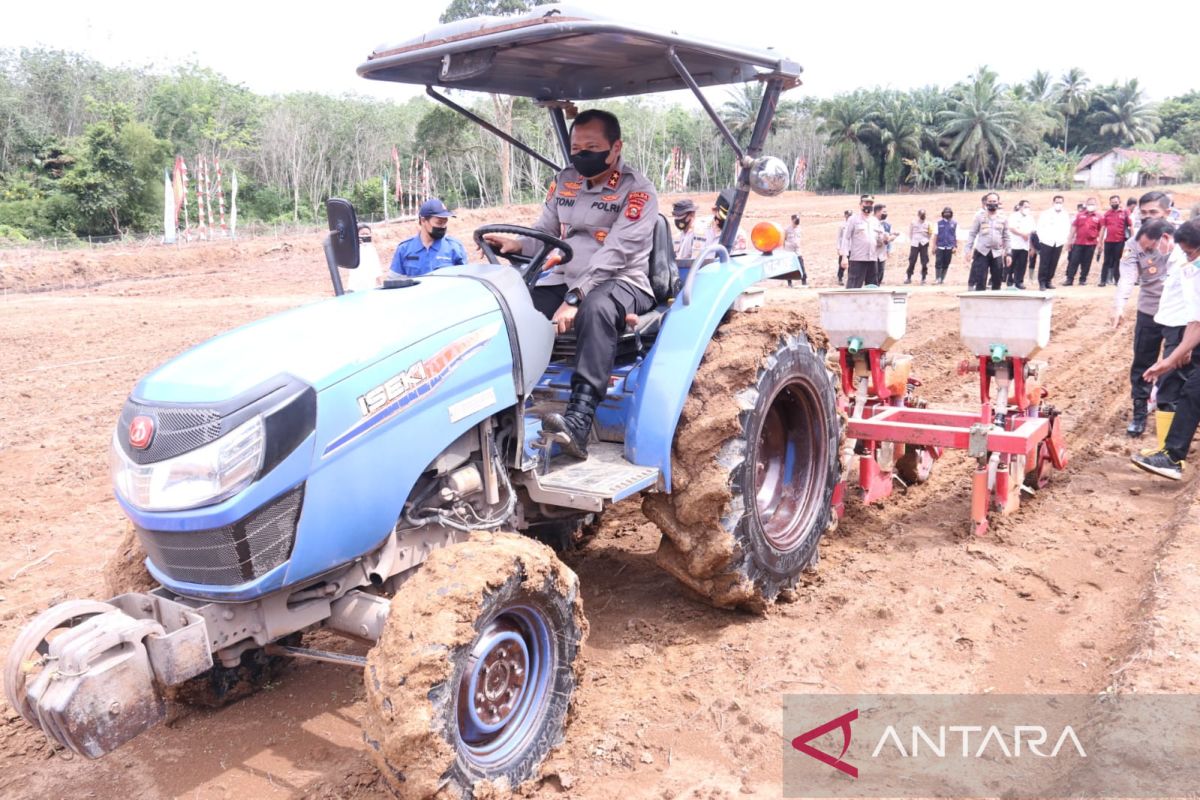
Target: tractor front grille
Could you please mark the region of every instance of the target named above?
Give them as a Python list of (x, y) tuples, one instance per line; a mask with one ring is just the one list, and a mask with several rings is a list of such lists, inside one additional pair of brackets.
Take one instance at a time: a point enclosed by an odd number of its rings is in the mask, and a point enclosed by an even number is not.
[(202, 446), (217, 439), (229, 429), (224, 429), (221, 415), (217, 410), (209, 408), (160, 408), (143, 405), (129, 399), (123, 408), (118, 424), (118, 433), (127, 442), (128, 430), (133, 419), (140, 415), (150, 416), (156, 419), (156, 432), (146, 450), (125, 449), (134, 462), (140, 464), (154, 463), (169, 459)]
[(196, 584), (230, 586), (257, 579), (284, 562), (290, 557), (295, 538), (303, 497), (303, 483), (238, 522), (220, 528), (188, 532), (153, 531), (137, 528), (138, 537), (153, 565), (174, 580)]

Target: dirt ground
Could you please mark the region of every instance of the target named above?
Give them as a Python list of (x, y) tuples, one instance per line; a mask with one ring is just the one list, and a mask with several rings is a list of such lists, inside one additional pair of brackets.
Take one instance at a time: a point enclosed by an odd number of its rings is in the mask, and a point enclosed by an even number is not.
[[(871, 508), (851, 498), (840, 528), (822, 543), (820, 566), (792, 599), (761, 617), (710, 609), (654, 565), (659, 533), (645, 521), (635, 500), (608, 516), (596, 541), (566, 558), (579, 575), (591, 634), (582, 656), (585, 671), (567, 741), (525, 793), (535, 798), (769, 798), (781, 795), (782, 694), (815, 692), (1195, 692), (1200, 675), (1200, 619), (1192, 599), (1200, 588), (1200, 515), (1194, 466), (1180, 484), (1151, 478), (1128, 463), (1134, 447), (1126, 437), (1131, 326), (1110, 330), (1111, 290), (1092, 285), (1058, 290), (1048, 360), (1052, 400), (1064, 413), (1072, 466), (983, 538), (966, 536), (971, 466), (960, 453), (943, 457), (929, 482)], [(69, 597), (103, 597), (101, 566), (120, 539), (124, 521), (108, 485), (107, 448), (120, 406), (140, 375), (191, 345), (247, 321), (328, 295), (328, 281), (317, 235), (286, 239), (72, 252), (0, 251), (0, 544), (0, 648), (7, 649), (20, 625), (46, 606)], [(363, 746), (360, 723), (366, 704), (361, 675), (344, 667), (302, 662), (266, 690), (221, 712), (192, 711), (95, 763), (55, 751), (7, 707), (0, 711), (0, 797), (376, 798), (388, 796)], [(967, 267), (959, 258), (945, 287), (914, 287), (903, 351), (914, 354), (924, 397), (937, 406), (968, 407), (977, 383), (955, 369), (968, 354), (957, 336), (957, 292), (963, 288)], [(833, 285), (835, 231), (851, 199), (790, 193), (772, 200), (751, 199), (746, 226), (800, 212), (813, 287)], [(935, 214), (947, 203), (968, 221), (980, 200), (973, 194), (884, 197), (903, 231), (919, 205)], [(458, 235), (483, 222), (528, 222), (535, 208), (467, 212), (451, 223)], [(816, 291), (779, 285), (769, 298), (816, 316)], [(376, 227), (384, 261), (412, 224)], [(1176, 196), (1184, 209), (1200, 198), (1191, 186)], [(1037, 211), (1049, 204), (1050, 193), (1028, 193)], [(887, 278), (901, 279), (897, 252)]]

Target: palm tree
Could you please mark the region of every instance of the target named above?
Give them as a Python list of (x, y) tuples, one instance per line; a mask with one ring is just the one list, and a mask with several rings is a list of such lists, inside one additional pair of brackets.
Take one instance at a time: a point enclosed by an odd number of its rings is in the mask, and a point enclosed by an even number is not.
[(1005, 95), (1005, 86), (995, 83), (994, 76), (981, 69), (981, 74), (970, 84), (957, 90), (951, 98), (949, 109), (940, 115), (942, 125), (941, 136), (947, 140), (946, 152), (964, 166), (966, 174), (978, 176), (991, 187), (1002, 171), (998, 163), (993, 169), (993, 161), (999, 162), (1014, 142), (1011, 130), (1017, 121), (1016, 115), (1009, 107)]
[(1089, 123), (1099, 126), (1101, 136), (1113, 136), (1121, 146), (1153, 141), (1158, 133), (1159, 119), (1154, 106), (1146, 101), (1136, 78), (1121, 86), (1115, 86), (1101, 92), (1099, 96), (1099, 108), (1088, 117)]
[(1087, 107), (1090, 95), (1088, 87), (1090, 83), (1083, 70), (1077, 67), (1073, 67), (1065, 73), (1055, 85), (1055, 92), (1056, 106), (1063, 116), (1064, 132), (1064, 152), (1068, 152), (1069, 119)]
[[(765, 83), (754, 82), (741, 85), (728, 91), (729, 99), (723, 104), (721, 117), (739, 142), (747, 142), (753, 130), (765, 91)], [(801, 108), (796, 101), (780, 100), (777, 105), (776, 112), (771, 122), (770, 133), (790, 127)]]
[(1025, 85), (1026, 95), (1032, 102), (1044, 102), (1050, 98), (1053, 89), (1051, 76), (1048, 72), (1038, 69)]
[(843, 175), (842, 185), (844, 189), (849, 185), (848, 178), (861, 169), (871, 159), (867, 143), (872, 139), (873, 133), (868, 117), (871, 111), (871, 103), (867, 95), (860, 91), (821, 102), (818, 112), (821, 119), (818, 132), (827, 137), (827, 143), (834, 155), (842, 159)]
[(881, 173), (884, 177), (886, 189), (893, 181), (898, 188), (903, 157), (915, 155), (921, 151), (921, 126), (912, 106), (904, 96), (894, 93), (880, 99), (879, 104), (869, 119), (874, 128), (875, 139), (880, 149), (881, 161)]

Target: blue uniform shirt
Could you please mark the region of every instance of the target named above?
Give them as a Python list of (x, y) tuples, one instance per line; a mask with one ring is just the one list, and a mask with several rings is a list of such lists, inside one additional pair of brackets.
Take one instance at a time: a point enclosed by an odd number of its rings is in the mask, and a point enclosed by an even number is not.
[(390, 271), (395, 274), (412, 277), (423, 275), (442, 267), (465, 264), (467, 260), (464, 246), (457, 239), (447, 236), (439, 240), (434, 240), (428, 248), (424, 246), (419, 233), (399, 244), (391, 262)]

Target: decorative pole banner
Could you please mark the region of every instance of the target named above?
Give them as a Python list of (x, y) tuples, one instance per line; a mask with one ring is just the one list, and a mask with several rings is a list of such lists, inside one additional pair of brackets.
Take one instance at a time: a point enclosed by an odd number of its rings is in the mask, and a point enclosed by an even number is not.
[(174, 219), (176, 228), (178, 228), (179, 218), (179, 212), (184, 203), (186, 193), (184, 188), (183, 173), (186, 169), (183, 165), (183, 160), (181, 156), (177, 155), (174, 163), (172, 179), (172, 191), (174, 203)]
[(204, 178), (205, 174), (204, 163), (201, 156), (198, 154), (195, 160), (197, 174), (196, 179), (197, 217), (198, 236), (204, 236), (205, 227), (204, 198)]
[(387, 185), (388, 177), (385, 171), (382, 175), (382, 187), (383, 215), (385, 221), (388, 217), (388, 194)]
[[(395, 185), (394, 190), (394, 199), (399, 205), (401, 198), (401, 172), (400, 161), (398, 151), (395, 145), (392, 146), (391, 155), (394, 166)], [(401, 208), (399, 213), (403, 214), (403, 208)]]
[(176, 242), (175, 204), (174, 193), (172, 189), (170, 171), (164, 167), (164, 204), (163, 208), (164, 242), (170, 244)]
[(180, 186), (181, 192), (180, 196), (184, 217), (184, 234), (187, 241), (191, 239), (190, 228), (189, 211), (187, 202), (188, 190), (188, 172), (185, 161), (181, 157), (177, 157), (177, 163), (180, 169)]
[(225, 209), (222, 178), (222, 172), (218, 156), (215, 160), (216, 183), (215, 187), (217, 195), (220, 218), (220, 225), (223, 235), (226, 230)]
[(238, 183), (236, 169), (233, 169), (231, 177), (231, 190), (230, 213), (230, 236), (236, 239), (237, 215), (237, 207), (236, 203), (238, 190)]

